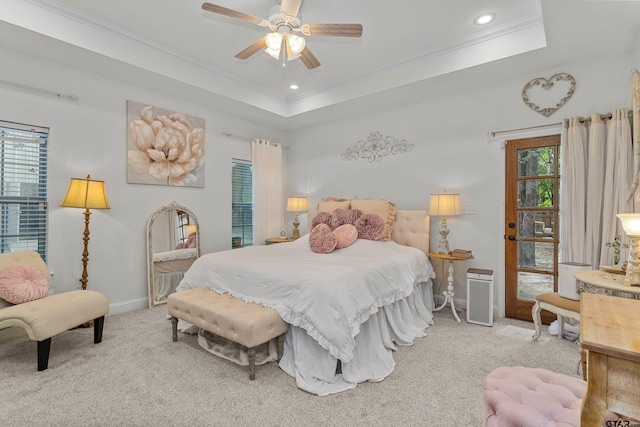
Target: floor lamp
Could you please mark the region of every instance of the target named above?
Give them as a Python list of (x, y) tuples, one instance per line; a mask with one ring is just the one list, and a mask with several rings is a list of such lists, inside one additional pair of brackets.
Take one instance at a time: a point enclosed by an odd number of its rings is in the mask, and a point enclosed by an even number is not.
[(62, 207), (85, 208), (85, 227), (83, 235), (84, 247), (82, 260), (83, 264), (83, 273), (80, 281), (82, 290), (86, 290), (88, 279), (87, 267), (89, 254), (88, 249), (88, 244), (90, 239), (89, 225), (91, 212), (90, 209), (111, 209), (107, 198), (105, 186), (103, 181), (91, 180), (88, 174), (86, 179), (76, 178), (72, 178), (66, 195), (60, 205)]
[(445, 192), (443, 193), (430, 194), (429, 216), (443, 216), (439, 233), (441, 237), (437, 253), (446, 254), (450, 253), (449, 244), (447, 238), (449, 231), (446, 218), (447, 215), (460, 215), (462, 212), (461, 203), (459, 194), (449, 194)]
[(292, 237), (295, 238), (300, 238), (300, 233), (298, 228), (299, 224), (298, 216), (299, 212), (304, 212), (308, 211), (308, 198), (301, 196), (292, 197), (287, 199), (287, 211), (291, 212), (295, 212), (295, 218), (293, 224), (294, 227)]

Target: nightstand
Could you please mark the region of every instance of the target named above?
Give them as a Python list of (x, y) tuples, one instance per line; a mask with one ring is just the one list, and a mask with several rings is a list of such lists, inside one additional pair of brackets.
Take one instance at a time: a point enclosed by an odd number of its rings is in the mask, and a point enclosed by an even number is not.
[(444, 297), (445, 295), (445, 300), (442, 305), (434, 309), (433, 311), (438, 311), (442, 309), (449, 303), (453, 314), (458, 323), (462, 322), (461, 321), (456, 311), (453, 296), (454, 298), (454, 289), (453, 284), (454, 280), (453, 273), (454, 272), (453, 265), (454, 261), (465, 261), (473, 259), (473, 255), (468, 258), (455, 257), (449, 254), (435, 253), (431, 252), (433, 253), (429, 253), (429, 257), (440, 259), (449, 262), (448, 273), (448, 283), (447, 290), (443, 292)]
[(296, 240), (297, 240), (297, 238), (291, 237), (284, 237), (286, 238), (278, 237), (270, 237), (272, 238), (267, 238), (265, 241), (266, 245), (276, 244), (281, 243), (292, 242)]

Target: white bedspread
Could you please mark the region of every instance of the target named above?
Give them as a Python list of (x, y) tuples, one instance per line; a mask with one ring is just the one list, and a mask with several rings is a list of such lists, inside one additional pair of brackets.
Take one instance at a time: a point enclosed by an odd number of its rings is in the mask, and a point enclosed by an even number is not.
[[(392, 242), (379, 242), (360, 239), (350, 246), (327, 254), (318, 254), (310, 251), (307, 234), (294, 242), (274, 245), (249, 247), (208, 254), (197, 259), (186, 273), (176, 291), (199, 287), (207, 287), (247, 301), (259, 303), (276, 309), (284, 320), (291, 325), (285, 339), (284, 355), (279, 367), (295, 378), (298, 386), (311, 393), (323, 395), (347, 390), (364, 381), (380, 381), (392, 372), (395, 365), (392, 355), (395, 345), (411, 345), (415, 337), (424, 336), (424, 329), (433, 323), (431, 314), (432, 306), (431, 279), (436, 276), (427, 256), (419, 250)], [(336, 362), (341, 361), (342, 372), (336, 372)]]
[(412, 293), (417, 283), (427, 281), (435, 275), (425, 254), (414, 248), (399, 245), (393, 241), (381, 242), (359, 239), (351, 246), (326, 254), (317, 254), (310, 250), (307, 235), (291, 243), (266, 246), (257, 246), (214, 253), (199, 257), (186, 273), (177, 290), (182, 290), (197, 287), (208, 287), (222, 293), (228, 293), (249, 302), (256, 302), (276, 309), (287, 323), (301, 327), (324, 348), (341, 361), (348, 362), (352, 359), (355, 345), (354, 338), (360, 330), (360, 325), (381, 307), (405, 298)]

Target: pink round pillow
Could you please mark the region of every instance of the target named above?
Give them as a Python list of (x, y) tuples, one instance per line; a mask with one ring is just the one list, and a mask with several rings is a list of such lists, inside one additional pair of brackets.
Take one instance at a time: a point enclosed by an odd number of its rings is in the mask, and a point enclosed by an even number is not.
[(332, 214), (329, 225), (334, 230), (340, 226), (346, 224), (354, 224), (357, 219), (362, 215), (362, 211), (355, 209), (335, 209)]
[(48, 279), (42, 271), (34, 267), (26, 265), (13, 265), (0, 271), (0, 298), (14, 304), (18, 304), (42, 298), (47, 295), (49, 288), (49, 284)]
[(375, 214), (364, 214), (358, 218), (354, 224), (358, 231), (358, 238), (370, 240), (377, 240), (381, 238), (383, 234), (384, 230), (384, 221), (379, 215)]
[(337, 242), (336, 245), (336, 249), (344, 248), (352, 244), (357, 240), (358, 236), (358, 231), (356, 227), (352, 224), (345, 224), (336, 228), (332, 233), (335, 237)]
[(323, 223), (329, 225), (330, 225), (332, 215), (330, 213), (326, 212), (320, 212), (313, 218), (311, 224), (311, 228), (312, 230), (319, 224)]
[(309, 242), (311, 250), (316, 253), (320, 253), (324, 254), (332, 252), (336, 247), (337, 243), (337, 239), (332, 233), (331, 228), (327, 224), (321, 223), (314, 227), (311, 232), (309, 238)]

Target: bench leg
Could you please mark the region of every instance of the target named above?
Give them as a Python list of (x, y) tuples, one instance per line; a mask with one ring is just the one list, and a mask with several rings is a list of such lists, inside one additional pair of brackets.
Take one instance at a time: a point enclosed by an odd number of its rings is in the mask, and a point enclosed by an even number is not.
[(536, 301), (533, 306), (532, 309), (532, 316), (534, 323), (535, 328), (535, 332), (532, 338), (534, 342), (535, 341), (540, 337), (541, 333), (541, 326), (540, 328), (541, 322), (540, 313), (541, 309), (540, 306), (539, 301)]
[(176, 342), (177, 340), (177, 332), (178, 318), (172, 316), (171, 318), (172, 330), (172, 338), (173, 342)]
[(41, 341), (37, 341), (37, 352), (38, 366), (37, 370), (40, 371), (46, 370), (48, 367), (48, 361), (50, 352), (51, 342), (51, 338)]
[(103, 330), (104, 322), (104, 316), (101, 316), (101, 317), (94, 319), (94, 343), (101, 343), (102, 339)]
[(256, 353), (254, 348), (250, 348), (247, 353), (249, 362), (249, 376), (250, 380), (254, 380), (255, 378), (255, 374), (256, 368), (255, 363), (256, 357)]

